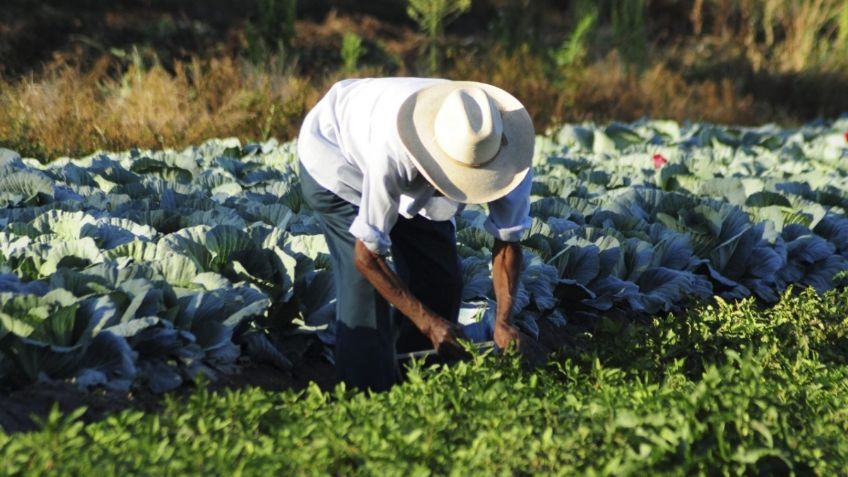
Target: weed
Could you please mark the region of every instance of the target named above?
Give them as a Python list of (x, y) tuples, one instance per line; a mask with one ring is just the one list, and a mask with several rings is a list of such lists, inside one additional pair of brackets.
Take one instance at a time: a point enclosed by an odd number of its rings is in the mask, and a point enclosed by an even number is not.
[(342, 45), (340, 52), (343, 65), (343, 71), (348, 74), (351, 74), (355, 72), (357, 68), (357, 64), (362, 56), (366, 53), (366, 50), (362, 43), (362, 38), (358, 35), (352, 32), (346, 32), (343, 38)]
[(257, 7), (256, 20), (247, 23), (246, 34), (248, 45), (248, 55), (255, 63), (267, 57), (274, 51), (283, 57), (291, 51), (295, 35), (295, 25), (297, 0), (258, 0)]
[(616, 47), (621, 59), (627, 67), (631, 67), (641, 70), (645, 66), (647, 58), (646, 5), (645, 0), (613, 0), (611, 11), (611, 20)]
[(471, 0), (407, 0), (407, 14), (416, 22), (427, 37), (427, 42), (425, 46), (427, 59), (427, 70), (429, 74), (435, 74), (440, 68), (440, 43), (443, 37), (445, 25), (461, 14), (469, 10), (471, 6)]
[(820, 70), (844, 69), (848, 30), (848, 0), (767, 0), (761, 1), (697, 0), (690, 15), (695, 33), (701, 35), (705, 28), (708, 18), (712, 19), (712, 32), (723, 45), (744, 45), (742, 53), (756, 71), (764, 70), (778, 73), (799, 72), (812, 68)]

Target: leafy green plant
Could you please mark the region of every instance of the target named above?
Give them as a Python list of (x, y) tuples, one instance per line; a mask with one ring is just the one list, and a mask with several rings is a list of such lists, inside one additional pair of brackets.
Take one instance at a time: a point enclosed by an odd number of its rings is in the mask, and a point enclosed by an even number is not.
[(340, 52), (343, 65), (343, 69), (346, 73), (350, 74), (356, 71), (359, 60), (367, 51), (362, 42), (362, 38), (354, 32), (346, 32), (343, 37), (342, 44)]
[(560, 46), (549, 53), (553, 64), (551, 76), (554, 82), (559, 88), (574, 91), (578, 83), (576, 79), (584, 72), (588, 49), (592, 41), (593, 33), (597, 25), (599, 17), (599, 9), (595, 2), (585, 1), (579, 1), (574, 8), (575, 26), (565, 38)]
[(634, 67), (641, 70), (646, 64), (648, 47), (646, 26), (647, 18), (646, 4), (645, 0), (611, 0), (611, 20), (616, 47), (624, 63), (629, 67)]
[[(333, 287), (327, 249), (316, 220), (299, 195), (294, 143), (245, 144), (229, 139), (211, 141), (182, 151), (129, 150), (43, 164), (0, 149), (0, 299), (0, 380), (14, 386), (44, 378), (76, 380), (83, 387), (103, 386), (121, 389), (143, 384), (161, 392), (230, 365), (243, 353), (262, 357), (285, 369), (294, 365), (268, 342), (269, 336), (282, 341), (288, 332), (307, 333), (332, 345)], [(518, 324), (529, 334), (541, 335), (546, 321), (559, 325), (573, 318), (594, 321), (618, 312), (639, 321), (719, 298), (728, 301), (754, 297), (773, 304), (789, 288), (810, 288), (822, 293), (841, 285), (840, 273), (848, 268), (848, 174), (843, 160), (845, 121), (789, 129), (728, 127), (699, 123), (681, 125), (671, 121), (643, 121), (630, 124), (570, 125), (537, 139), (530, 229), (522, 242), (526, 249), (513, 310)], [(485, 209), (468, 206), (456, 220), (468, 312), (491, 326), (490, 253), (494, 238), (485, 228)]]
[(257, 6), (256, 19), (248, 23), (246, 29), (249, 56), (255, 61), (260, 61), (274, 51), (284, 55), (291, 51), (293, 41), (295, 37), (295, 24), (297, 9), (297, 0), (257, 0)]
[(588, 43), (590, 42), (593, 29), (596, 27), (599, 13), (598, 9), (593, 2), (584, 2), (578, 2), (575, 18), (577, 22), (573, 30), (565, 39), (558, 49), (553, 52), (553, 58), (557, 67), (562, 68), (573, 68), (582, 66), (586, 58)]
[(538, 27), (545, 19), (544, 4), (531, 0), (493, 0), (489, 2), (495, 10), (495, 16), (490, 23), (489, 28), (498, 43), (504, 46), (506, 51), (510, 52), (525, 45), (532, 50), (539, 48)]
[(471, 0), (407, 0), (407, 15), (416, 22), (421, 30), (425, 33), (427, 40), (425, 47), (427, 59), (428, 74), (434, 74), (439, 70), (441, 58), (441, 47), (440, 43), (443, 39), (445, 26), (457, 17), (471, 8)]
[(837, 34), (836, 47), (837, 51), (842, 51), (843, 55), (848, 53), (848, 2), (843, 4), (838, 15), (837, 26)]
[(267, 475), (274, 472), (290, 475), (514, 475), (606, 474), (611, 475), (839, 475), (848, 464), (848, 415), (848, 355), (845, 347), (847, 291), (818, 295), (811, 291), (783, 296), (776, 306), (764, 310), (751, 300), (701, 306), (683, 314), (655, 317), (647, 326), (610, 318), (598, 323), (591, 331), (574, 327), (569, 344), (545, 366), (528, 373), (515, 358), (475, 353), (471, 360), (451, 366), (426, 367), (415, 361), (408, 367), (406, 381), (383, 394), (353, 392), (340, 385), (326, 392), (314, 384), (301, 391), (268, 391), (253, 387), (212, 392), (203, 381), (188, 395), (166, 397), (155, 413), (127, 410), (89, 424), (82, 423), (83, 408), (64, 414), (56, 407), (37, 421), (37, 431), (10, 435), (0, 432), (0, 459), (4, 473), (19, 475), (118, 473)]

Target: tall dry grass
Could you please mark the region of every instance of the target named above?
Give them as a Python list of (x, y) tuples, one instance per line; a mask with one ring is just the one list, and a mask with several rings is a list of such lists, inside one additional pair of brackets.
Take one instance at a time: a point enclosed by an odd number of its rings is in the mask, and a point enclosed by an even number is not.
[[(365, 67), (351, 73), (342, 69), (312, 77), (295, 73), (294, 67), (277, 64), (273, 60), (261, 66), (231, 58), (177, 62), (170, 71), (153, 61), (146, 65), (140, 59), (122, 67), (105, 58), (88, 71), (65, 64), (54, 65), (37, 77), (0, 81), (0, 145), (46, 161), (62, 156), (79, 156), (98, 150), (124, 150), (132, 147), (149, 148), (184, 147), (214, 137), (235, 136), (247, 142), (274, 137), (284, 140), (295, 138), (303, 117), (332, 83), (344, 76), (383, 76), (381, 67)], [(662, 60), (655, 60), (640, 71), (622, 68), (615, 52), (589, 64), (565, 68), (527, 47), (511, 49), (495, 45), (483, 52), (456, 54), (444, 77), (476, 80), (495, 84), (515, 94), (527, 107), (539, 132), (564, 122), (583, 121), (632, 120), (647, 117), (749, 124), (788, 119), (779, 109), (740, 92), (740, 86), (729, 79), (688, 79)]]
[(489, 82), (507, 89), (527, 106), (538, 132), (565, 122), (586, 121), (634, 120), (644, 117), (750, 124), (761, 120), (765, 113), (774, 118), (775, 111), (766, 111), (749, 95), (741, 94), (730, 79), (689, 82), (678, 72), (671, 69), (662, 62), (655, 62), (640, 73), (633, 70), (621, 68), (615, 52), (583, 69), (558, 72), (548, 70), (541, 56), (529, 54), (526, 48), (510, 52), (495, 46), (484, 57), (472, 56), (457, 59), (450, 73), (451, 77)]
[(750, 63), (755, 71), (768, 71), (776, 73), (798, 73), (812, 68), (823, 71), (846, 70), (848, 66), (848, 0), (695, 0), (690, 16), (695, 34), (699, 36), (710, 34), (722, 44), (735, 50), (741, 47), (741, 52)]
[(291, 73), (286, 69), (272, 64), (259, 67), (227, 58), (175, 64), (173, 73), (156, 64), (147, 68), (135, 63), (116, 72), (110, 60), (104, 59), (88, 72), (65, 65), (53, 66), (40, 78), (15, 81), (0, 81), (0, 143), (24, 154), (46, 160), (63, 155), (80, 155), (100, 149), (120, 150), (132, 147), (153, 148), (178, 147), (200, 142), (210, 137), (237, 136), (247, 140), (261, 140), (271, 137), (294, 137), (305, 112), (320, 96), (324, 84)]
[(496, 45), (484, 55), (471, 54), (455, 58), (454, 63), (445, 75), (452, 79), (463, 79), (490, 83), (505, 89), (518, 98), (527, 108), (538, 130), (544, 127), (563, 110), (563, 102), (567, 99), (553, 83), (547, 73), (545, 63), (539, 55), (531, 54), (527, 45), (511, 51), (501, 46)]
[[(689, 82), (678, 72), (661, 63), (655, 63), (640, 74), (613, 67), (616, 62), (592, 64), (580, 78), (573, 94), (571, 114), (566, 116), (565, 120), (596, 120), (600, 121), (619, 120), (634, 120), (644, 117), (665, 118), (680, 121), (688, 120), (735, 124), (754, 124), (764, 116), (763, 105), (758, 105), (750, 95), (740, 93), (730, 78)], [(776, 112), (768, 111), (766, 116), (773, 117)]]

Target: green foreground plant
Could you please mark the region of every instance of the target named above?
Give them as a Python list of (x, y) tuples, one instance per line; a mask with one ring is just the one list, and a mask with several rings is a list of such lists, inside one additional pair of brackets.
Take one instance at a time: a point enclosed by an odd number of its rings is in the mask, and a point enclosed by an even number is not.
[(672, 475), (836, 475), (848, 466), (848, 307), (848, 290), (818, 296), (812, 291), (785, 294), (775, 307), (760, 311), (752, 300), (706, 306), (686, 314), (656, 318), (650, 327), (605, 320), (594, 333), (575, 333), (573, 343), (544, 369), (525, 372), (516, 360), (483, 355), (452, 367), (423, 368), (418, 362), (410, 368), (406, 383), (377, 395), (350, 392), (341, 387), (328, 394), (313, 386), (302, 392), (271, 393), (256, 388), (213, 393), (201, 386), (187, 401), (167, 397), (161, 413), (123, 412), (91, 425), (82, 425), (79, 412), (64, 416), (56, 410), (43, 420), (41, 431), (11, 436), (0, 433), (0, 473), (28, 475), (87, 475), (93, 473), (145, 475), (206, 474), (251, 475), (285, 474), (292, 475), (631, 475), (641, 473)]

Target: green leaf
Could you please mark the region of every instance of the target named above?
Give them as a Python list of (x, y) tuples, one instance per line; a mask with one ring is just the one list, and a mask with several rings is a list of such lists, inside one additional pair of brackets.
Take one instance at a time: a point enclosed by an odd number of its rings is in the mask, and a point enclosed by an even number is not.
[(165, 281), (174, 286), (185, 287), (191, 287), (198, 274), (196, 263), (188, 256), (176, 254), (170, 254), (166, 256), (150, 262), (150, 265), (161, 274)]
[(36, 295), (25, 295), (5, 292), (0, 294), (0, 301), (2, 313), (0, 313), (0, 329), (4, 330), (3, 334), (11, 333), (20, 337), (28, 337), (49, 315), (50, 310), (49, 305)]
[(54, 233), (57, 239), (70, 241), (79, 239), (82, 227), (86, 224), (95, 224), (95, 219), (89, 215), (83, 212), (69, 212), (61, 210), (49, 210), (33, 219), (29, 224), (41, 234)]
[(43, 276), (48, 276), (54, 273), (59, 267), (78, 268), (83, 268), (91, 264), (102, 262), (104, 259), (97, 245), (93, 239), (89, 237), (85, 237), (78, 240), (72, 241), (53, 241), (48, 252), (39, 268), (39, 273)]
[(572, 238), (567, 241), (563, 249), (550, 259), (549, 263), (555, 266), (561, 279), (571, 279), (583, 285), (587, 284), (598, 275), (600, 268), (600, 249), (594, 244), (585, 240), (576, 238)]
[(604, 154), (613, 155), (617, 153), (617, 147), (615, 141), (608, 136), (607, 134), (600, 130), (595, 130), (594, 132), (592, 150), (596, 154)]
[(43, 174), (39, 172), (28, 170), (20, 170), (0, 177), (0, 202), (4, 207), (8, 207), (24, 205), (41, 205), (52, 201), (53, 195), (53, 185), (51, 180)]
[(211, 267), (213, 256), (207, 247), (207, 233), (211, 227), (204, 225), (188, 227), (162, 237), (157, 244), (157, 257), (165, 257), (172, 253), (186, 255), (195, 261), (198, 271), (213, 271)]
[(778, 193), (767, 191), (760, 191), (751, 195), (745, 200), (744, 205), (751, 207), (761, 207), (774, 206), (791, 207), (790, 201), (784, 196)]
[(79, 305), (78, 303), (70, 306), (55, 308), (51, 310), (50, 315), (35, 328), (28, 338), (52, 345), (58, 346), (69, 347), (76, 345), (80, 339), (85, 336), (87, 328), (90, 332), (90, 328), (86, 326), (88, 319), (77, 319), (77, 312)]
[(231, 256), (234, 252), (253, 251), (257, 250), (257, 247), (248, 234), (239, 228), (227, 225), (220, 225), (214, 227), (207, 232), (205, 238), (205, 242), (208, 250), (212, 258), (212, 264), (214, 269), (219, 269), (229, 262)]
[(104, 259), (114, 259), (118, 257), (129, 257), (140, 263), (148, 262), (157, 259), (157, 246), (156, 242), (136, 239), (130, 242), (112, 248), (103, 252)]

